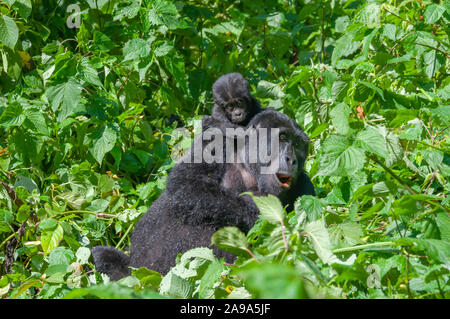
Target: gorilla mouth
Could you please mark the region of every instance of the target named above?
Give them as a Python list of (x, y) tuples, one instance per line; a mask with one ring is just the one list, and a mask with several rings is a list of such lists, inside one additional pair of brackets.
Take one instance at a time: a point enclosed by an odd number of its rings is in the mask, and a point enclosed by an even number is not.
[(292, 176), (285, 174), (277, 173), (276, 176), (279, 182), (282, 186), (284, 188), (289, 188), (291, 185), (292, 180)]

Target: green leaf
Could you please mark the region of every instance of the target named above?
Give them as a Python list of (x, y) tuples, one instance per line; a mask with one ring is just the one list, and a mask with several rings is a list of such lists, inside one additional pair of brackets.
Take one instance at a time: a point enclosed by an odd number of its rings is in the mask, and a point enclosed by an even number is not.
[(48, 259), (49, 265), (62, 265), (60, 264), (68, 265), (72, 263), (74, 261), (75, 257), (74, 252), (70, 249), (66, 247), (60, 247), (62, 246), (58, 247), (57, 247), (50, 252)]
[(69, 191), (69, 192), (62, 193), (57, 196), (58, 199), (61, 199), (67, 201), (67, 204), (71, 207), (76, 210), (79, 210), (83, 208), (87, 202), (85, 198), (85, 197), (78, 193)]
[(20, 208), (19, 208), (16, 216), (16, 220), (20, 223), (21, 223), (25, 222), (28, 218), (30, 213), (31, 208), (29, 205), (23, 204), (25, 205), (20, 206)]
[(323, 205), (322, 200), (314, 196), (310, 195), (305, 195), (300, 198), (300, 204), (301, 206), (305, 211), (307, 215), (309, 221), (313, 221), (318, 219), (321, 217), (324, 207), (324, 203)]
[(357, 136), (357, 140), (361, 143), (362, 148), (369, 152), (373, 153), (384, 158), (388, 157), (388, 152), (387, 150), (386, 141), (384, 137), (377, 128), (371, 126), (367, 126), (363, 131), (358, 132)]
[(10, 103), (3, 112), (0, 117), (0, 126), (3, 126), (6, 130), (10, 127), (19, 126), (21, 126), (25, 119), (25, 116), (22, 105), (18, 103)]
[(343, 103), (340, 103), (331, 110), (330, 113), (331, 120), (335, 129), (338, 134), (346, 135), (348, 133), (349, 129), (349, 125), (348, 120), (349, 116), (351, 113), (351, 108), (346, 104), (342, 102)]
[(32, 4), (31, 0), (16, 0), (14, 3), (14, 8), (17, 9), (17, 10), (19, 14), (22, 18), (27, 19), (30, 15), (32, 11)]
[(324, 263), (331, 264), (336, 263), (348, 265), (353, 264), (356, 257), (355, 255), (351, 256), (348, 260), (344, 262), (340, 260), (332, 253), (331, 248), (331, 243), (329, 235), (324, 223), (323, 220), (318, 220), (308, 223), (305, 227), (304, 232), (311, 242), (317, 255)]
[(57, 112), (62, 103), (62, 106), (58, 113), (57, 118), (58, 121), (62, 121), (71, 114), (77, 106), (80, 100), (81, 96), (81, 88), (75, 79), (71, 78), (68, 81), (49, 88), (46, 90), (46, 94), (49, 100), (52, 105), (52, 111)]
[(187, 93), (187, 85), (186, 76), (185, 65), (182, 58), (176, 53), (172, 51), (164, 57), (165, 64), (170, 73), (174, 76), (176, 83), (180, 86), (183, 91), (183, 92)]
[(339, 33), (343, 33), (350, 24), (350, 18), (347, 16), (340, 16), (342, 17), (338, 17), (335, 21), (335, 31)]
[(355, 33), (356, 32), (350, 32), (345, 34), (340, 38), (336, 41), (334, 50), (333, 51), (331, 60), (332, 66), (335, 66), (337, 62), (341, 57), (345, 57), (350, 55), (356, 51), (360, 46), (360, 42), (356, 41), (353, 41)]
[(398, 239), (398, 244), (407, 244), (412, 245), (412, 249), (418, 250), (417, 249), (425, 251), (426, 255), (436, 262), (445, 264), (449, 262), (450, 254), (450, 244), (448, 241), (433, 239), (406, 238)]
[(17, 26), (13, 19), (3, 14), (0, 14), (0, 42), (3, 42), (5, 45), (14, 50), (14, 48), (17, 42), (19, 34), (19, 31)]
[(323, 142), (321, 150), (322, 152), (320, 164), (320, 169), (317, 174), (320, 176), (341, 176), (352, 175), (353, 173), (362, 169), (365, 161), (364, 151), (361, 149), (352, 145), (349, 139), (344, 136), (338, 135), (331, 135)]
[(262, 98), (269, 98), (276, 99), (283, 98), (285, 95), (279, 84), (273, 83), (263, 80), (259, 82), (258, 81), (257, 90), (257, 95)]
[(211, 243), (218, 247), (218, 248), (231, 253), (235, 255), (248, 257), (248, 242), (245, 234), (240, 231), (237, 227), (231, 226), (226, 227), (222, 228), (213, 234), (211, 238)]
[(26, 108), (28, 109), (24, 109), (23, 114), (26, 116), (24, 124), (27, 125), (25, 126), (43, 135), (49, 135), (49, 131), (44, 115), (43, 115), (41, 110), (33, 108)]
[(38, 227), (39, 230), (43, 231), (47, 230), (51, 230), (54, 229), (58, 225), (58, 221), (56, 219), (52, 218), (48, 218), (41, 221)]
[(77, 261), (77, 263), (82, 264), (80, 265), (88, 264), (88, 260), (91, 255), (91, 252), (89, 248), (85, 247), (79, 247), (75, 254)]
[(380, 24), (380, 11), (381, 13), (380, 5), (376, 3), (370, 3), (363, 7), (356, 18), (356, 21), (369, 28), (374, 28), (379, 26)]
[(194, 286), (192, 282), (177, 275), (176, 275), (171, 271), (161, 280), (160, 288), (159, 292), (164, 295), (167, 295), (173, 298), (175, 297), (182, 298), (189, 298), (192, 294), (194, 290)]
[(364, 243), (360, 238), (364, 235), (362, 230), (361, 225), (355, 222), (346, 222), (341, 224), (337, 224), (331, 227), (329, 231), (331, 240), (336, 246), (340, 247), (351, 246)]
[(96, 130), (90, 137), (92, 141), (92, 145), (89, 149), (89, 151), (99, 164), (101, 164), (105, 154), (111, 151), (115, 144), (117, 139), (117, 134), (115, 129), (108, 124), (101, 129)]
[(179, 28), (183, 28), (187, 26), (184, 21), (180, 19), (176, 6), (170, 1), (157, 0), (153, 2), (153, 3), (148, 15), (149, 20), (150, 24), (155, 25), (163, 25), (172, 30)]
[(433, 3), (429, 5), (428, 5), (425, 11), (424, 15), (424, 19), (425, 23), (430, 24), (432, 24), (438, 21), (442, 16), (445, 12), (445, 7)]
[(61, 225), (59, 223), (58, 226), (53, 230), (43, 231), (41, 235), (41, 243), (45, 256), (58, 246), (63, 237), (64, 231)]
[(216, 260), (210, 264), (201, 279), (199, 287), (199, 298), (202, 299), (210, 298), (214, 297), (214, 293), (215, 291), (214, 287), (217, 283), (220, 276), (225, 269), (222, 263)]
[(114, 44), (110, 37), (101, 32), (96, 30), (95, 32), (94, 30), (94, 37), (93, 39), (94, 43), (101, 51), (106, 52), (107, 52), (113, 49), (114, 45)]
[(255, 196), (251, 193), (242, 193), (251, 196), (253, 200), (258, 208), (263, 218), (267, 220), (269, 223), (277, 225), (283, 223), (284, 215), (284, 210), (279, 198), (271, 194), (267, 196)]
[(448, 242), (450, 242), (450, 218), (447, 213), (438, 213), (436, 216), (436, 222), (439, 229), (441, 240)]
[(150, 43), (147, 41), (143, 39), (139, 38), (134, 38), (136, 39), (129, 40), (125, 45), (123, 49), (124, 61), (133, 60), (134, 60), (147, 57), (150, 53), (151, 49)]
[(303, 278), (299, 275), (298, 271), (294, 268), (285, 264), (280, 264), (266, 263), (258, 264), (252, 263), (243, 268), (239, 269), (238, 273), (240, 278), (243, 278), (245, 284), (245, 288), (251, 293), (253, 298), (263, 299), (270, 298), (280, 298), (291, 299), (305, 298), (308, 296), (304, 286)]

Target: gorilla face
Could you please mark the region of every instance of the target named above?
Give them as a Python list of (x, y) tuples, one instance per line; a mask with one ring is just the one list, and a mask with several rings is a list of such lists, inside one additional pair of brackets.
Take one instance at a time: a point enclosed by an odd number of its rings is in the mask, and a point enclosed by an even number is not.
[(248, 107), (247, 107), (250, 103), (251, 102), (244, 98), (240, 98), (233, 101), (228, 102), (227, 104), (223, 106), (226, 116), (232, 123), (239, 125), (243, 125), (248, 118)]
[[(228, 121), (239, 126), (243, 126), (247, 124), (251, 117), (259, 111), (259, 103), (250, 95), (248, 82), (243, 77), (240, 73), (230, 73), (222, 76), (213, 84), (213, 94), (217, 109), (215, 111), (224, 115)], [(213, 116), (215, 113), (213, 109)]]
[[(263, 166), (260, 161), (257, 163), (251, 163), (247, 164), (248, 169), (257, 181), (259, 190), (263, 194), (269, 194), (279, 195), (288, 191), (297, 181), (298, 176), (302, 173), (307, 154), (309, 139), (297, 124), (287, 116), (271, 109), (267, 109), (255, 116), (248, 125), (257, 128), (267, 128), (267, 141), (270, 141), (272, 137), (278, 139), (279, 146), (278, 151), (278, 161), (275, 173), (267, 174), (262, 174), (261, 169)], [(271, 143), (267, 142), (267, 153), (271, 153)]]

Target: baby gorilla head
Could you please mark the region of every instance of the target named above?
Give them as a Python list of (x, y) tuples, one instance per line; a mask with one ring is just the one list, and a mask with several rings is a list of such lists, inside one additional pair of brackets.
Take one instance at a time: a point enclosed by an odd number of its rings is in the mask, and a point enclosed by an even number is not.
[(247, 124), (251, 117), (260, 111), (260, 106), (258, 101), (251, 96), (248, 83), (240, 73), (230, 73), (222, 76), (214, 83), (212, 88), (214, 99), (216, 104), (213, 110), (213, 116), (221, 120), (224, 116), (229, 121), (237, 125), (243, 126)]

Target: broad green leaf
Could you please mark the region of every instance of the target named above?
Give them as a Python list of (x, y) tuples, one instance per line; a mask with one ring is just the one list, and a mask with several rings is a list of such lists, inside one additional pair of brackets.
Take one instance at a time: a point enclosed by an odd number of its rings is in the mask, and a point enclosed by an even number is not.
[(30, 210), (31, 210), (30, 206), (26, 204), (22, 204), (24, 205), (21, 205), (17, 212), (16, 219), (19, 223), (21, 223), (25, 222), (28, 218), (30, 214)]
[(208, 298), (214, 298), (214, 287), (217, 283), (222, 273), (225, 269), (222, 263), (218, 261), (213, 261), (208, 267), (201, 279), (199, 287), (199, 298), (203, 299)]
[(335, 31), (339, 33), (343, 33), (350, 24), (350, 18), (347, 16), (340, 16), (342, 17), (338, 17), (335, 21)]
[(417, 249), (425, 251), (428, 257), (430, 257), (433, 261), (445, 264), (448, 264), (450, 257), (450, 243), (444, 240), (430, 239), (408, 238), (402, 238), (398, 240), (398, 244), (408, 244), (412, 245), (413, 249)]
[(329, 228), (329, 233), (331, 241), (336, 247), (340, 247), (351, 246), (364, 243), (360, 240), (363, 235), (363, 231), (362, 230), (361, 225), (355, 222), (346, 222), (341, 224), (337, 224)]
[(18, 9), (17, 10), (19, 14), (22, 18), (27, 19), (30, 15), (32, 11), (32, 4), (31, 0), (16, 0), (14, 3), (14, 7)]
[(376, 127), (368, 126), (362, 131), (358, 132), (357, 136), (357, 140), (360, 142), (363, 149), (370, 152), (375, 154), (384, 158), (388, 157), (388, 152), (385, 139), (383, 135), (379, 131)]
[(136, 2), (132, 1), (128, 6), (120, 8), (120, 9), (116, 11), (113, 20), (115, 21), (119, 21), (125, 18), (133, 19), (138, 13), (140, 8), (141, 7), (140, 2)]
[(38, 229), (43, 231), (47, 230), (51, 230), (55, 228), (58, 224), (58, 222), (56, 219), (52, 218), (48, 218), (41, 221), (38, 227)]
[(176, 81), (183, 91), (183, 92), (187, 93), (187, 85), (186, 76), (185, 65), (183, 61), (178, 54), (172, 51), (172, 52), (163, 57), (167, 68), (169, 71), (174, 77)]
[(3, 14), (0, 14), (0, 42), (3, 42), (5, 45), (14, 50), (14, 48), (17, 42), (19, 34), (19, 31), (17, 26), (13, 19)]
[(335, 129), (338, 134), (346, 135), (348, 133), (349, 127), (348, 119), (350, 114), (351, 114), (351, 110), (349, 106), (344, 103), (340, 103), (334, 107), (330, 112), (330, 114), (331, 120)]
[(34, 108), (27, 108), (23, 110), (23, 114), (24, 114), (26, 118), (24, 124), (29, 128), (35, 131), (40, 134), (45, 135), (49, 135), (49, 130), (44, 116), (41, 110)]
[(30, 280), (20, 285), (20, 286), (14, 294), (13, 297), (17, 297), (21, 295), (21, 294), (25, 292), (29, 289), (33, 287), (36, 287), (41, 288), (43, 284), (41, 280)]
[(51, 230), (43, 231), (41, 235), (41, 244), (45, 255), (49, 254), (50, 252), (58, 246), (63, 237), (64, 232), (62, 227), (59, 223), (58, 226), (53, 230)]
[(60, 246), (61, 247), (57, 247), (51, 251), (48, 257), (49, 266), (50, 265), (62, 265), (60, 264), (68, 265), (74, 261), (75, 257), (74, 252), (70, 249), (69, 248)]
[(379, 26), (380, 24), (380, 5), (376, 3), (370, 3), (363, 7), (356, 18), (357, 21), (363, 25), (364, 25), (370, 28), (374, 28)]
[(298, 271), (294, 267), (284, 264), (267, 263), (257, 264), (252, 263), (243, 268), (240, 268), (238, 272), (240, 278), (243, 278), (245, 284), (245, 288), (252, 294), (252, 298), (264, 299), (271, 298), (281, 298), (292, 299), (305, 298), (308, 296), (304, 286), (303, 278), (299, 275)]
[(89, 257), (91, 256), (91, 252), (89, 248), (85, 247), (79, 247), (75, 255), (78, 263), (82, 265), (87, 264), (88, 262)]
[(94, 40), (93, 38), (94, 43), (98, 48), (99, 49), (104, 52), (107, 52), (113, 49), (114, 45), (114, 44), (110, 37), (109, 37), (105, 34), (99, 31), (95, 30), (94, 33)]
[(50, 87), (46, 90), (46, 94), (49, 100), (52, 105), (52, 110), (56, 113), (58, 110), (57, 120), (60, 121), (64, 120), (67, 117), (72, 114), (72, 113), (77, 106), (80, 101), (81, 95), (81, 88), (75, 79), (71, 78), (66, 82), (62, 83), (55, 86)]
[(331, 135), (323, 142), (321, 150), (322, 150), (322, 154), (320, 164), (320, 169), (317, 174), (320, 176), (344, 176), (353, 174), (353, 173), (362, 169), (365, 161), (364, 151), (361, 149), (352, 145), (349, 139), (344, 136), (338, 135)]
[(345, 34), (340, 38), (336, 41), (335, 47), (333, 51), (331, 60), (332, 66), (335, 66), (337, 62), (341, 57), (345, 57), (350, 55), (356, 51), (360, 46), (360, 42), (356, 41), (353, 41), (355, 33), (356, 32), (350, 32)]
[(182, 255), (181, 260), (182, 261), (188, 261), (192, 258), (197, 258), (206, 260), (210, 261), (214, 261), (215, 259), (214, 255), (212, 251), (212, 250), (206, 247), (198, 247), (189, 250)]
[(180, 277), (176, 275), (171, 271), (162, 279), (160, 286), (159, 292), (163, 295), (167, 295), (172, 297), (185, 298), (189, 298), (192, 294), (194, 290), (194, 284), (190, 281), (186, 279)]
[(103, 85), (99, 78), (97, 70), (90, 64), (88, 59), (82, 59), (81, 64), (81, 77), (87, 82), (93, 85), (103, 87)]
[(89, 151), (99, 164), (101, 164), (105, 154), (111, 151), (115, 144), (117, 139), (117, 135), (116, 131), (113, 127), (108, 124), (101, 129), (96, 130), (90, 137), (92, 141), (92, 145), (89, 149)]
[(275, 196), (271, 194), (267, 196), (255, 196), (251, 193), (243, 193), (252, 197), (252, 198), (259, 210), (263, 218), (272, 224), (276, 224), (275, 225), (283, 223), (284, 215), (284, 210), (282, 205), (279, 199)]
[(317, 220), (311, 222), (306, 225), (304, 232), (311, 242), (316, 252), (318, 257), (325, 263), (330, 264), (336, 263), (348, 265), (352, 265), (356, 257), (354, 254), (348, 260), (344, 262), (340, 260), (332, 253), (331, 248), (331, 243), (329, 235), (324, 223), (323, 220)]
[(231, 226), (226, 227), (222, 228), (213, 234), (211, 238), (211, 243), (215, 245), (222, 250), (227, 251), (233, 254), (243, 256), (249, 256), (248, 251), (248, 242), (245, 234), (240, 231), (237, 227)]
[(23, 108), (19, 103), (12, 103), (7, 106), (7, 107), (3, 112), (0, 117), (0, 126), (4, 126), (6, 130), (10, 127), (17, 126), (21, 126), (25, 119), (25, 116)]
[(269, 82), (267, 81), (263, 80), (259, 82), (258, 81), (257, 90), (257, 95), (262, 98), (270, 98), (274, 99), (283, 98), (285, 95), (281, 88), (279, 84)]
[(57, 196), (58, 199), (61, 199), (67, 201), (67, 204), (71, 207), (76, 210), (79, 210), (83, 208), (87, 202), (84, 196), (81, 195), (81, 194), (69, 191), (69, 192), (62, 193)]
[(150, 43), (144, 39), (138, 38), (137, 38), (127, 41), (123, 49), (124, 61), (133, 60), (134, 60), (147, 57), (150, 53), (151, 49)]
[(383, 35), (390, 39), (390, 40), (395, 41), (396, 39), (396, 29), (397, 31), (396, 25), (392, 24), (385, 24), (383, 30)]
[(425, 11), (424, 15), (424, 19), (425, 23), (430, 24), (432, 24), (438, 21), (442, 16), (445, 12), (445, 7), (442, 6), (434, 3), (428, 5)]
[(155, 271), (148, 269), (144, 267), (141, 267), (135, 270), (132, 270), (132, 275), (137, 278), (138, 278), (141, 284), (146, 288), (156, 289), (155, 290), (159, 289), (160, 284), (163, 277), (161, 274)]
[(300, 198), (300, 204), (301, 206), (305, 211), (307, 215), (309, 221), (313, 221), (318, 219), (321, 217), (324, 207), (322, 200), (314, 196), (310, 195), (305, 195)]
[(163, 25), (169, 29), (173, 30), (174, 29), (187, 27), (184, 21), (180, 19), (176, 6), (170, 1), (157, 0), (152, 3), (152, 7), (149, 11), (148, 17), (150, 24), (155, 25)]
[(447, 213), (438, 213), (436, 216), (436, 222), (438, 226), (440, 234), (440, 236), (443, 241), (450, 242), (450, 218)]

